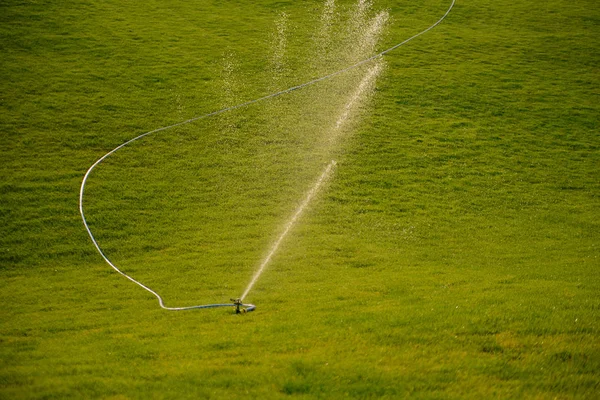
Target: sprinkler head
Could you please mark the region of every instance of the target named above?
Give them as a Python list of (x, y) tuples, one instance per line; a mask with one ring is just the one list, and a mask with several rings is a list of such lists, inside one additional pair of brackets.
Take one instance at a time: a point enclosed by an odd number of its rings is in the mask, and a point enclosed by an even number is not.
[(231, 298), (233, 299), (230, 299), (235, 307), (236, 311), (236, 314), (244, 314), (248, 312), (254, 311), (256, 308), (256, 306), (252, 304), (244, 304), (241, 299), (242, 298), (235, 299)]
[[(243, 306), (241, 299), (239, 298), (237, 299), (231, 299), (232, 302), (236, 309), (236, 314), (238, 314), (242, 313), (241, 308), (242, 304)], [(245, 309), (244, 310), (245, 312)]]

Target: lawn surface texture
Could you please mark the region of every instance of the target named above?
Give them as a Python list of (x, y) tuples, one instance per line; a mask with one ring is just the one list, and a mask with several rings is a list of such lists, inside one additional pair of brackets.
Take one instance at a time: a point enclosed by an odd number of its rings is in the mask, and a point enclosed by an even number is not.
[(4, 1), (0, 5), (0, 328), (0, 398), (218, 399), (409, 398), (594, 399), (600, 390), (600, 87), (600, 11), (595, 1), (460, 0), (440, 26), (370, 65), (300, 91), (152, 135), (121, 149), (91, 173), (85, 195), (86, 218), (105, 253), (123, 271), (158, 291), (170, 306), (221, 303), (240, 296), (286, 224), (326, 166), (335, 159), (336, 167), (283, 241), (246, 300), (258, 306), (254, 313), (238, 316), (230, 308), (174, 312), (160, 309), (155, 297), (120, 276), (103, 261), (89, 239), (78, 212), (79, 189), (85, 171), (102, 155), (137, 135), (306, 82), (384, 50), (429, 27), (447, 11), (450, 0), (296, 1)]

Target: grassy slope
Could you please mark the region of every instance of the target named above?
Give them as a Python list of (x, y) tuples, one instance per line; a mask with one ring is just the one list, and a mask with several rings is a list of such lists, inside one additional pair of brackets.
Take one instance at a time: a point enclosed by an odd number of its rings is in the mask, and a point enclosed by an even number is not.
[[(594, 1), (460, 2), (442, 26), (390, 56), (370, 111), (335, 155), (340, 164), (327, 190), (312, 206), (249, 298), (259, 306), (258, 312), (239, 319), (226, 311), (171, 313), (159, 310), (154, 299), (107, 268), (91, 246), (77, 215), (77, 191), (85, 169), (104, 152), (139, 133), (221, 107), (222, 58), (230, 50), (237, 60), (237, 98), (252, 98), (273, 88), (262, 71), (268, 61), (269, 39), (278, 12), (288, 12), (296, 39), (290, 41), (291, 68), (299, 68), (314, 11), (309, 3), (264, 1), (233, 5), (228, 2), (147, 2), (142, 6), (108, 2), (4, 2), (1, 6), (1, 162), (0, 244), (2, 317), (1, 396), (7, 398), (97, 397), (154, 398), (341, 397), (413, 396), (419, 398), (592, 398), (599, 389), (600, 349), (598, 345), (599, 233), (598, 45), (599, 17)], [(307, 142), (297, 136), (291, 147), (282, 137), (283, 128), (265, 116), (274, 114), (286, 123), (302, 116), (288, 105), (308, 103), (312, 93), (180, 129), (132, 148), (124, 188), (117, 183), (119, 158), (98, 173), (89, 212), (106, 209), (107, 219), (93, 221), (99, 229), (132, 216), (127, 199), (137, 199), (148, 185), (165, 196), (149, 197), (144, 213), (117, 232), (105, 228), (107, 249), (134, 272), (155, 280), (176, 279), (161, 287), (173, 302), (218, 301), (240, 292), (276, 230), (314, 176)], [(392, 43), (424, 28), (446, 11), (447, 1), (429, 0), (410, 5), (381, 1), (393, 18), (385, 43)], [(236, 192), (245, 203), (230, 203), (226, 230), (218, 207), (201, 212), (183, 202), (191, 196), (204, 204), (227, 198)], [(170, 190), (166, 183), (200, 182), (213, 190)], [(179, 281), (168, 272), (192, 267), (195, 261), (207, 266), (204, 276), (193, 270)], [(146, 149), (174, 149), (163, 159), (155, 151), (143, 159)], [(111, 199), (109, 189), (124, 190), (117, 206)], [(286, 169), (286, 160), (301, 161), (305, 169)], [(272, 178), (285, 183), (282, 190), (268, 186)], [(209, 179), (216, 173), (232, 181)], [(225, 142), (215, 132), (228, 132)], [(297, 83), (281, 76), (281, 84)], [(194, 243), (203, 243), (201, 257)]]

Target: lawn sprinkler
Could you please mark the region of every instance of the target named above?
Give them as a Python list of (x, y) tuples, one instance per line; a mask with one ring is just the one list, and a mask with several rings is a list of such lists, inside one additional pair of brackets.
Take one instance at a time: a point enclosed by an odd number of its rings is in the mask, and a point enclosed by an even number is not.
[(256, 306), (252, 304), (244, 304), (240, 298), (236, 299), (231, 299), (236, 310), (236, 314), (240, 314), (250, 312), (255, 310)]

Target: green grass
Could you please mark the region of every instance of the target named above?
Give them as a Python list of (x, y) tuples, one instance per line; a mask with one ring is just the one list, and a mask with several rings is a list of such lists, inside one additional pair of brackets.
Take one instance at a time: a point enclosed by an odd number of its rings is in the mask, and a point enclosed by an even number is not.
[[(307, 210), (247, 299), (259, 306), (254, 313), (239, 317), (224, 309), (181, 312), (161, 311), (154, 297), (116, 274), (95, 252), (78, 215), (78, 192), (85, 170), (103, 154), (136, 135), (306, 81), (345, 64), (346, 48), (316, 57), (321, 1), (186, 2), (56, 1), (23, 2), (7, 0), (0, 4), (0, 297), (0, 398), (444, 398), (593, 399), (600, 390), (600, 152), (599, 117), (600, 11), (594, 1), (459, 1), (446, 21), (432, 31), (389, 55), (375, 91), (334, 144), (323, 140), (364, 70), (270, 101), (147, 137), (108, 158), (90, 177), (85, 204), (91, 226), (108, 256), (127, 272), (159, 291), (172, 306), (224, 301), (239, 295), (305, 192), (332, 157), (339, 162), (332, 179)], [(388, 10), (391, 19), (377, 49), (384, 49), (421, 31), (442, 16), (450, 2), (438, 0), (416, 2), (376, 0), (374, 10)], [(272, 52), (283, 13), (288, 16), (287, 53), (281, 66)], [(341, 12), (331, 35), (344, 39), (347, 12)]]

